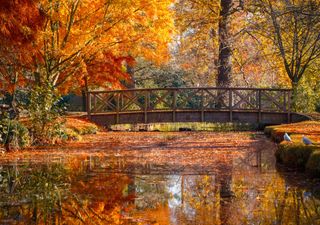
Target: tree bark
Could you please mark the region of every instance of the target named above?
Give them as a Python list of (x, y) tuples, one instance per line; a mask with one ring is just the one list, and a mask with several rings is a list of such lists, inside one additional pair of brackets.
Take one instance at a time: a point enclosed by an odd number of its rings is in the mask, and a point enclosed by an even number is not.
[(219, 23), (219, 50), (218, 63), (218, 67), (217, 86), (222, 87), (226, 87), (230, 86), (231, 82), (232, 63), (231, 62), (231, 46), (230, 35), (231, 37), (230, 30), (230, 16), (232, 12), (233, 0), (221, 0), (221, 7)]
[(81, 92), (82, 96), (82, 109), (84, 112), (87, 111), (87, 93), (89, 90), (88, 83), (88, 79), (86, 75), (84, 78), (85, 83), (85, 87), (83, 88)]
[(126, 87), (127, 85), (127, 88), (132, 89), (134, 89), (136, 85), (135, 84), (135, 79), (134, 74), (135, 76), (135, 71), (134, 67), (130, 65), (127, 63), (126, 65), (127, 73), (130, 75), (131, 79), (128, 83), (127, 81)]

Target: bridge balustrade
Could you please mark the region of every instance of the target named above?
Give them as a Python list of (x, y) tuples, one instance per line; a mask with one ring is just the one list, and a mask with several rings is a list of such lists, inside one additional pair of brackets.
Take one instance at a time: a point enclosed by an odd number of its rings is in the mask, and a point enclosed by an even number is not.
[[(209, 117), (214, 112), (224, 112), (224, 115), (214, 115), (217, 117), (225, 117), (226, 111), (228, 114), (228, 121), (239, 120), (233, 115), (242, 112), (255, 113), (258, 122), (262, 122), (264, 113), (278, 113), (286, 115), (288, 121), (290, 120), (291, 96), (291, 89), (274, 89), (252, 88), (229, 88), (207, 87), (200, 87), (198, 88), (165, 88), (143, 89), (116, 90), (110, 91), (91, 91), (87, 93), (87, 109), (89, 117), (101, 115), (114, 115), (113, 123), (122, 123), (125, 121), (120, 121), (124, 114), (137, 115), (137, 121), (128, 121), (133, 123), (155, 121), (154, 117), (156, 113), (165, 117), (170, 113), (170, 119), (165, 119), (166, 122), (176, 122), (188, 120), (193, 122), (197, 121), (201, 122), (210, 121)], [(184, 113), (184, 117), (192, 119), (177, 119), (177, 114), (182, 115)], [(148, 120), (149, 115), (154, 119)], [(159, 116), (159, 122), (163, 122)], [(134, 117), (130, 117), (134, 120)]]

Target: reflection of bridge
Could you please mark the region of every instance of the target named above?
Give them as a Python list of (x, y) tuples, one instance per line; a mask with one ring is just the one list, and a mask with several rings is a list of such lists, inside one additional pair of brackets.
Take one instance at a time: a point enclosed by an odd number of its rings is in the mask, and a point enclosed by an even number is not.
[(87, 95), (87, 111), (90, 119), (102, 125), (121, 124), (149, 123), (168, 122), (244, 122), (253, 123), (276, 124), (306, 120), (306, 116), (291, 112), (291, 90), (287, 89), (268, 89), (246, 88), (225, 88), (208, 87), (204, 88), (168, 88), (146, 89), (138, 89), (107, 91), (90, 91)]

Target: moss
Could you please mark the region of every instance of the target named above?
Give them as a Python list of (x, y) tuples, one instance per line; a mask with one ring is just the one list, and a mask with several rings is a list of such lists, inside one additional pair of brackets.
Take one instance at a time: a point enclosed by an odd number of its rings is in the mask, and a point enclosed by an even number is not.
[(179, 129), (183, 128), (190, 129), (193, 131), (214, 131), (218, 132), (241, 131), (248, 131), (257, 130), (258, 127), (257, 124), (245, 123), (209, 123), (202, 122), (204, 123), (196, 122), (177, 122), (175, 123), (151, 123), (147, 125), (143, 124), (134, 124), (136, 125), (124, 124), (112, 125), (110, 128), (115, 131), (123, 131), (128, 130), (135, 131), (139, 131), (139, 128), (142, 127), (149, 131), (174, 132), (179, 131)]
[(320, 177), (320, 147), (318, 150), (313, 152), (310, 156), (306, 165), (306, 171), (313, 175), (313, 176)]
[(73, 117), (68, 117), (64, 118), (66, 119), (65, 127), (69, 130), (68, 133), (70, 133), (70, 130), (74, 130), (72, 131), (79, 135), (94, 134), (99, 130), (99, 127), (95, 124), (91, 122), (81, 118)]
[(280, 144), (275, 154), (276, 157), (278, 162), (282, 163), (287, 166), (296, 168), (305, 169), (307, 163), (311, 154), (318, 149), (316, 146), (307, 146), (302, 144), (296, 143), (284, 143)]
[(72, 130), (77, 133), (81, 135), (92, 134), (96, 134), (98, 130), (98, 127), (94, 125), (87, 125), (89, 126), (82, 127), (78, 128), (80, 127), (71, 127)]
[(274, 127), (272, 126), (268, 126), (264, 128), (264, 133), (268, 136), (270, 137), (272, 132), (274, 129)]

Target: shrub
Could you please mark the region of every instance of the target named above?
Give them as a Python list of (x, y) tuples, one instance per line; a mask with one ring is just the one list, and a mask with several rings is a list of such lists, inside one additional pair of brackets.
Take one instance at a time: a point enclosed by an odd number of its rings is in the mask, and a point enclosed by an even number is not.
[(320, 100), (316, 105), (316, 112), (319, 112), (320, 114)]
[(31, 142), (28, 129), (22, 124), (18, 121), (14, 120), (11, 120), (7, 118), (8, 119), (4, 119), (0, 120), (0, 143), (6, 146), (7, 148), (12, 147), (15, 149), (29, 146)]
[(283, 143), (281, 144), (280, 144), (275, 154), (276, 157), (278, 162), (282, 163), (289, 167), (304, 169), (312, 152), (318, 149), (314, 146), (308, 146), (301, 144), (288, 143)]
[(63, 121), (56, 122), (58, 117), (63, 113), (63, 106), (61, 106), (59, 102), (60, 99), (54, 92), (52, 87), (51, 89), (49, 84), (46, 88), (39, 86), (35, 87), (31, 92), (29, 105), (28, 110), (30, 115), (31, 125), (30, 129), (35, 143), (37, 144), (50, 143), (61, 135), (62, 131)]
[(310, 156), (308, 161), (306, 165), (306, 170), (310, 173), (315, 176), (320, 177), (320, 150), (316, 151), (314, 151)]

